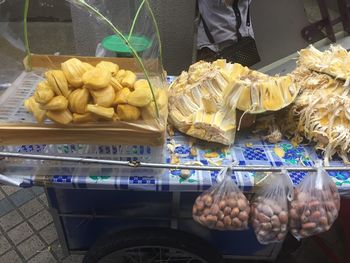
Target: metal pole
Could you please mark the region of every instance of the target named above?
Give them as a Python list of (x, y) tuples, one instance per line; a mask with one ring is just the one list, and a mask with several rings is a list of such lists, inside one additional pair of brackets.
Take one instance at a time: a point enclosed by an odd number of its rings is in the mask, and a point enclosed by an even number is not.
[[(20, 158), (40, 160), (60, 161), (73, 162), (93, 164), (102, 164), (109, 165), (126, 166), (136, 168), (140, 167), (165, 169), (186, 170), (218, 171), (226, 167), (224, 166), (207, 166), (175, 164), (163, 164), (155, 163), (135, 162), (121, 161), (100, 159), (88, 158), (75, 157), (65, 156), (56, 156), (33, 154), (18, 153), (4, 152), (0, 152), (0, 157), (15, 158)], [(281, 167), (263, 166), (245, 166), (233, 165), (232, 168), (233, 171), (250, 172), (278, 172), (285, 168), (288, 171), (315, 171), (318, 169), (316, 167), (294, 166)], [(350, 171), (350, 166), (327, 166), (323, 168), (327, 171)]]

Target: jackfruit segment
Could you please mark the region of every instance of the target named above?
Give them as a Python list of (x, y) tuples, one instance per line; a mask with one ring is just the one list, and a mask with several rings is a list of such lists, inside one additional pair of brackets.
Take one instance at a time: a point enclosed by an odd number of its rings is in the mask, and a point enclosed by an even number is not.
[(133, 106), (139, 107), (143, 107), (149, 104), (153, 97), (150, 88), (146, 86), (142, 86), (144, 87), (139, 87), (130, 93), (127, 97), (127, 103)]
[[(167, 108), (168, 98), (165, 90), (161, 89), (160, 89), (156, 91), (156, 99), (159, 112), (161, 117), (165, 116), (167, 113)], [(157, 117), (156, 108), (154, 101), (151, 101), (150, 103), (145, 106), (141, 108), (141, 111), (142, 119), (146, 120), (149, 119), (154, 119)]]
[(100, 106), (107, 107), (105, 108), (111, 107), (114, 101), (116, 96), (114, 88), (112, 86), (108, 86), (108, 87), (102, 89), (94, 90), (90, 90), (90, 93), (93, 99), (94, 103)]
[(87, 112), (82, 114), (74, 113), (73, 114), (73, 122), (76, 123), (84, 123), (93, 122), (97, 120), (97, 116), (90, 112)]
[(88, 66), (79, 60), (75, 58), (72, 58), (68, 60), (61, 64), (61, 68), (68, 82), (72, 87), (77, 88), (81, 87), (83, 86), (83, 82), (82, 77), (85, 72), (92, 68)]
[(211, 96), (206, 96), (208, 97), (203, 97), (202, 100), (202, 104), (206, 113), (213, 113), (217, 112), (218, 108), (214, 100)]
[(51, 87), (49, 86), (47, 81), (41, 81), (37, 86), (34, 95), (35, 100), (37, 103), (44, 104), (50, 101), (54, 96), (55, 95)]
[(108, 108), (96, 105), (88, 104), (87, 107), (87, 111), (96, 115), (100, 117), (108, 119), (112, 119), (115, 112), (113, 107)]
[(101, 70), (106, 70), (110, 72), (112, 76), (115, 76), (119, 70), (119, 66), (116, 64), (112, 62), (106, 61), (102, 61), (100, 62), (95, 66), (98, 68), (103, 69)]
[(114, 77), (112, 77), (110, 83), (110, 85), (114, 88), (115, 92), (117, 92), (121, 90), (122, 88), (123, 90), (123, 87), (118, 80)]
[(44, 110), (40, 108), (40, 104), (36, 102), (33, 96), (28, 99), (24, 101), (24, 105), (27, 109), (30, 113), (31, 112), (38, 123), (43, 123), (46, 118), (46, 110)]
[(130, 105), (124, 104), (126, 105), (118, 105), (117, 109), (117, 113), (119, 117), (122, 121), (135, 121), (139, 119), (141, 115), (139, 108)]
[(44, 104), (40, 104), (40, 108), (43, 110), (60, 111), (66, 110), (68, 107), (68, 101), (65, 96), (59, 95), (50, 100), (48, 103)]
[(133, 71), (126, 70), (125, 73), (125, 74), (121, 81), (122, 86), (128, 87), (128, 88), (132, 89), (137, 78), (135, 73), (131, 72)]
[(102, 89), (108, 87), (109, 84), (111, 79), (111, 73), (107, 70), (99, 68), (95, 68), (93, 69), (88, 71), (84, 73), (82, 77), (84, 84), (85, 87), (91, 89)]
[(322, 52), (310, 45), (307, 49), (302, 49), (299, 54), (298, 64), (305, 66), (311, 70), (327, 74), (334, 77), (339, 79), (346, 80), (350, 77), (350, 54), (343, 48), (339, 45), (331, 45), (329, 49)]
[[(239, 98), (237, 102), (237, 108), (243, 111), (245, 111), (251, 109), (252, 104), (251, 93), (251, 88), (248, 86), (243, 85), (243, 86), (239, 88), (239, 87), (236, 88), (239, 95)], [(234, 105), (233, 103), (230, 105)], [(239, 90), (240, 89), (242, 90)]]
[(117, 92), (115, 96), (115, 101), (114, 99), (113, 105), (121, 104), (125, 104), (127, 103), (127, 99), (128, 95), (132, 92), (127, 88), (123, 88), (123, 89)]
[(148, 88), (148, 89), (150, 88), (149, 85), (148, 81), (145, 79), (140, 79), (136, 81), (135, 80), (134, 87), (135, 90), (139, 88)]
[(270, 80), (270, 81), (262, 83), (261, 84), (260, 88), (262, 105), (265, 110), (271, 110), (273, 111), (278, 110), (284, 107), (285, 102), (280, 88), (276, 82), (275, 80)]
[(47, 111), (46, 116), (51, 120), (57, 123), (64, 125), (66, 125), (72, 122), (73, 118), (73, 117), (70, 111), (68, 110), (64, 110), (60, 111), (54, 110), (56, 111)]
[(59, 70), (51, 70), (49, 71), (48, 71), (44, 74), (46, 79), (56, 95), (62, 95), (66, 97), (68, 96), (70, 92), (68, 87), (68, 83), (63, 71)]
[(80, 88), (76, 89), (70, 94), (68, 98), (69, 104), (69, 109), (74, 113), (84, 114), (86, 111), (87, 104), (89, 103), (90, 97), (89, 91), (85, 88)]

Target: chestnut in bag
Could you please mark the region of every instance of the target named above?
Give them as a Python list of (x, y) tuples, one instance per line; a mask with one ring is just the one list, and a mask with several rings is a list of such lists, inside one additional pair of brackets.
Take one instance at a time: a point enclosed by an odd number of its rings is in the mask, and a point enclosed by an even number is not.
[(276, 173), (268, 174), (262, 182), (260, 187), (257, 191), (251, 206), (251, 221), (258, 241), (262, 244), (268, 244), (276, 242), (282, 242), (285, 238), (288, 232), (288, 222), (289, 218), (288, 211), (288, 199), (290, 199), (293, 191), (293, 184), (286, 170), (284, 170), (280, 173)]
[(243, 230), (248, 228), (248, 222), (250, 210), (249, 202), (245, 196), (231, 178), (232, 171), (226, 168), (220, 171), (219, 175), (217, 176), (217, 180), (223, 177), (222, 180), (201, 194), (196, 200), (193, 206), (193, 219), (204, 226), (211, 229), (222, 230)]
[(307, 237), (328, 231), (338, 216), (338, 214), (340, 207), (340, 197), (336, 186), (326, 171), (318, 164), (317, 172), (311, 173), (301, 182), (295, 190), (293, 202), (291, 202), (289, 211), (290, 215), (290, 220), (289, 224), (292, 235), (298, 239)]

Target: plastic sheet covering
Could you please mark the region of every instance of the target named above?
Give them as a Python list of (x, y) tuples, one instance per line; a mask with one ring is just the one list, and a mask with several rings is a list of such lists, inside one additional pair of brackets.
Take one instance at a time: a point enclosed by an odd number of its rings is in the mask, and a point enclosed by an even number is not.
[[(161, 45), (157, 25), (148, 1), (143, 0), (99, 1), (70, 0), (66, 1), (6, 1), (0, 1), (0, 55), (2, 59), (0, 67), (0, 87), (7, 90), (0, 100), (0, 120), (1, 140), (3, 144), (44, 143), (110, 143), (150, 145), (162, 145), (164, 141), (165, 128), (167, 117), (167, 97), (165, 75), (162, 64), (161, 53)], [(54, 104), (50, 99), (40, 104), (35, 96), (24, 107), (24, 102), (32, 97), (38, 89), (38, 84), (47, 81), (54, 92), (54, 97), (62, 95), (67, 99), (61, 98), (68, 106), (55, 104), (53, 108), (47, 107)], [(90, 92), (86, 104), (97, 105), (109, 109), (109, 111), (88, 107), (84, 108), (86, 112), (76, 111), (70, 96), (77, 89), (86, 89)], [(90, 79), (93, 83), (96, 79), (94, 75), (85, 73), (97, 68), (109, 73), (97, 91), (97, 86), (88, 86)], [(77, 66), (72, 62), (71, 58), (78, 58), (86, 66), (77, 77), (75, 71), (70, 68)], [(103, 65), (97, 66), (102, 61), (111, 62), (118, 65), (115, 71), (108, 69)], [(117, 100), (118, 94), (122, 89), (133, 96), (126, 96), (124, 101)], [(89, 118), (81, 123), (77, 121), (84, 113), (89, 113)], [(78, 86), (72, 80), (72, 75), (83, 80)], [(62, 83), (69, 88), (63, 93), (59, 73), (63, 76)], [(136, 92), (137, 87), (141, 87), (143, 92)], [(61, 65), (70, 60), (67, 67)], [(50, 70), (60, 70), (55, 72), (46, 73)], [(49, 79), (52, 74), (54, 82)], [(107, 92), (108, 87), (113, 93)], [(106, 89), (106, 93), (100, 92)]]

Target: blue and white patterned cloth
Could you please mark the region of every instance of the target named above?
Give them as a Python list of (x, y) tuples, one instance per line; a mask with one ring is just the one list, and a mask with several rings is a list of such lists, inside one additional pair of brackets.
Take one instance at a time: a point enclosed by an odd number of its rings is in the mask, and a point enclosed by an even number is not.
[[(237, 133), (236, 142), (229, 150), (225, 147), (198, 141), (191, 147), (195, 149), (196, 155), (191, 155), (190, 138), (181, 134), (176, 134), (173, 139), (175, 143), (175, 153), (179, 157), (182, 164), (200, 163), (205, 166), (212, 165), (227, 165), (234, 161), (243, 166), (247, 165), (282, 166), (288, 166), (299, 165), (310, 166), (314, 165), (315, 161), (320, 158), (311, 146), (307, 146), (299, 145), (295, 147), (288, 141), (283, 141), (277, 144), (269, 144), (262, 140), (256, 135), (252, 135), (244, 133)], [(78, 174), (69, 169), (63, 172), (54, 176), (29, 176), (25, 179), (33, 184), (41, 184), (45, 181), (46, 186), (78, 188), (130, 190), (163, 191), (186, 191), (199, 192), (204, 190), (216, 183), (216, 176), (218, 172), (200, 171), (190, 171), (187, 179), (181, 178), (181, 170), (165, 170), (158, 176), (138, 176), (137, 167), (133, 176), (121, 176), (122, 174), (113, 174), (114, 169), (106, 169), (104, 176), (96, 175), (86, 175)], [(243, 191), (251, 191), (254, 184), (254, 179), (257, 174), (253, 172), (234, 172), (231, 177)], [(350, 170), (343, 172), (330, 172), (329, 174), (342, 192), (350, 191)], [(296, 186), (308, 173), (303, 172), (290, 172), (289, 175)], [(341, 160), (333, 160), (330, 165), (342, 165)], [(167, 162), (170, 162), (170, 152), (167, 152)], [(170, 144), (170, 139), (166, 142)], [(40, 147), (36, 147), (40, 152)]]

